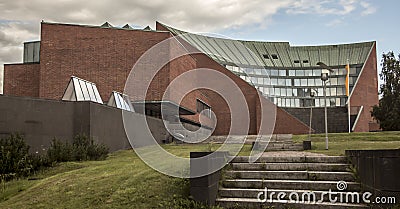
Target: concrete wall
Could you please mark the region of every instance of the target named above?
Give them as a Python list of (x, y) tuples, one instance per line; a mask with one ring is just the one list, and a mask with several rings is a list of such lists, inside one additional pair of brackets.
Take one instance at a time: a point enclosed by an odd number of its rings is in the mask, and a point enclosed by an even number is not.
[[(71, 142), (74, 136), (78, 134), (85, 134), (91, 137), (98, 142), (104, 143), (113, 151), (131, 148), (125, 133), (122, 118), (121, 110), (104, 105), (91, 102), (70, 102), (23, 97), (17, 97), (0, 95), (0, 136), (3, 137), (13, 133), (18, 133), (24, 136), (26, 141), (31, 147), (31, 152), (41, 152), (49, 146), (52, 139), (55, 138)], [(148, 117), (148, 126), (159, 143), (166, 137), (166, 131), (161, 119)], [(135, 117), (139, 117), (138, 113), (128, 113)]]
[[(374, 196), (389, 197), (396, 197), (396, 202), (398, 205), (400, 198), (400, 183), (399, 179), (400, 163), (400, 149), (394, 149), (392, 150), (346, 150), (346, 155), (350, 160), (357, 170), (358, 177), (364, 191), (368, 191), (373, 192)], [(374, 208), (386, 208), (392, 205), (383, 205), (383, 207), (379, 207), (378, 205), (374, 205)]]

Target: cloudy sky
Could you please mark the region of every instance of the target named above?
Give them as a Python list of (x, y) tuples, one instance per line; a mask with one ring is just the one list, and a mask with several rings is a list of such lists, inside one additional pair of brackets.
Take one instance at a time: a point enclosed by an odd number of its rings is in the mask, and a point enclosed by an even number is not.
[(379, 1), (367, 0), (228, 0), (169, 0), (123, 0), (119, 1), (111, 0), (87, 0), (83, 1), (75, 0), (61, 0), (57, 1), (43, 0), (0, 0), (0, 80), (2, 80), (3, 63), (13, 63), (22, 61), (22, 47), (24, 41), (39, 40), (40, 21), (100, 25), (106, 21), (116, 26), (121, 26), (127, 23), (137, 26), (145, 26), (150, 25), (153, 29), (156, 20), (183, 30), (194, 32), (211, 32), (238, 39), (276, 41), (288, 41), (293, 45), (311, 45), (345, 43), (376, 40), (378, 45), (378, 60), (383, 52), (392, 51), (400, 53), (399, 31), (398, 22), (400, 16), (397, 10), (400, 6), (400, 0), (383, 0)]

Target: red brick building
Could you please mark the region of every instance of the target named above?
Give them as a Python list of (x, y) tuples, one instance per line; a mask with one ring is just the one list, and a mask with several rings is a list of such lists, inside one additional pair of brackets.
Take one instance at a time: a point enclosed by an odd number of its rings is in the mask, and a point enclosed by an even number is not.
[[(127, 78), (133, 66), (144, 53), (157, 44), (174, 36), (182, 34), (183, 32), (158, 23), (156, 30), (145, 29), (141, 30), (128, 27), (119, 28), (108, 25), (99, 26), (74, 25), (42, 22), (40, 42), (25, 43), (24, 56), (24, 63), (14, 64), (6, 64), (4, 68), (4, 94), (8, 95), (32, 97), (60, 100), (72, 75), (96, 83), (102, 99), (106, 101), (112, 91), (123, 92)], [(182, 49), (189, 47), (195, 47), (204, 53), (193, 55), (186, 55), (173, 60), (164, 66), (152, 81), (145, 100), (150, 104), (146, 106), (156, 117), (158, 109), (150, 103), (157, 104), (163, 100), (163, 95), (167, 86), (178, 76), (195, 68), (206, 68), (215, 70), (226, 75), (238, 85), (247, 102), (250, 118), (249, 134), (256, 134), (259, 129), (262, 119), (260, 115), (260, 103), (265, 103), (276, 109), (276, 121), (273, 133), (290, 133), (294, 134), (307, 133), (309, 128), (306, 124), (307, 109), (306, 104), (307, 96), (298, 100), (304, 106), (288, 105), (290, 101), (297, 102), (297, 96), (282, 105), (283, 95), (279, 95), (279, 100), (266, 96), (264, 90), (271, 89), (271, 85), (263, 87), (245, 80), (241, 74), (231, 69), (232, 66), (245, 68), (231, 58), (229, 62), (227, 55), (217, 51), (218, 58), (204, 49), (216, 47), (213, 43), (195, 44), (196, 40), (181, 39)], [(369, 108), (378, 103), (377, 82), (376, 51), (376, 42), (331, 46), (295, 48), (298, 57), (293, 59), (292, 47), (281, 43), (264, 43), (270, 47), (275, 48), (277, 52), (268, 52), (268, 47), (264, 47), (267, 51), (256, 54), (263, 57), (262, 65), (267, 69), (280, 70), (286, 70), (286, 74), (277, 74), (282, 77), (288, 77), (286, 83), (293, 82), (291, 89), (295, 92), (295, 81), (303, 79), (304, 75), (290, 77), (291, 70), (311, 70), (316, 68), (315, 60), (328, 62), (329, 66), (344, 68), (340, 52), (345, 51), (350, 56), (359, 57), (351, 66), (355, 68), (354, 81), (352, 85), (351, 102), (353, 118), (352, 124), (354, 131), (369, 131), (373, 121), (369, 113)], [(175, 100), (173, 94), (169, 95), (169, 101), (178, 105), (192, 114), (180, 116), (182, 121), (194, 124), (199, 123), (199, 103), (211, 108), (218, 118), (214, 135), (225, 135), (229, 132), (231, 114), (227, 105), (223, 98), (215, 92), (203, 89), (199, 89), (188, 93), (181, 102)], [(339, 105), (333, 105), (329, 108), (342, 114), (345, 100), (340, 100), (344, 96), (339, 96), (335, 102), (339, 100)], [(331, 122), (343, 128), (331, 128), (338, 131), (345, 130), (346, 123), (344, 118), (344, 122)], [(244, 45), (251, 50), (257, 51), (258, 45), (247, 41)], [(173, 46), (170, 48), (159, 52), (161, 56), (169, 57)], [(312, 60), (312, 50), (322, 55)], [(317, 125), (322, 118), (315, 117), (312, 122)], [(306, 51), (308, 58), (301, 58)], [(343, 77), (337, 74), (337, 81)], [(135, 95), (131, 95), (133, 101), (135, 101)], [(230, 48), (227, 41), (225, 48)], [(149, 79), (143, 75), (142, 80)], [(289, 68), (287, 62), (292, 62)], [(329, 61), (336, 59), (340, 62)], [(255, 66), (251, 62), (248, 66)], [(279, 59), (281, 64), (276, 64)], [(212, 120), (205, 123), (211, 124)], [(214, 42), (218, 44), (216, 37)], [(319, 133), (321, 131), (313, 127)], [(314, 100), (313, 105), (317, 106)], [(337, 49), (337, 54), (333, 53)], [(275, 79), (272, 74), (271, 79)], [(332, 115), (333, 119), (337, 116)]]

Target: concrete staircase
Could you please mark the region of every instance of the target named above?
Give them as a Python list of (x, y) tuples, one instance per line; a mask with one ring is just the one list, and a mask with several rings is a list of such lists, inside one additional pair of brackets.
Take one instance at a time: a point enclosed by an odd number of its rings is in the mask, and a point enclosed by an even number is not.
[[(260, 141), (264, 142), (268, 142), (267, 150), (270, 151), (302, 151), (303, 149), (303, 145), (294, 143), (292, 139), (293, 134), (275, 134), (270, 137), (268, 136), (261, 136), (261, 137)], [(242, 144), (244, 140), (244, 144), (254, 144), (258, 136), (254, 135), (250, 135), (246, 136), (230, 136), (229, 142), (234, 143)], [(225, 141), (227, 136), (212, 136), (209, 140), (205, 141), (205, 143), (209, 143), (210, 142), (218, 144), (219, 143), (225, 143)]]
[[(217, 204), (226, 208), (322, 208), (326, 209), (333, 208), (367, 208), (365, 204), (354, 204), (350, 195), (347, 202), (346, 197), (347, 192), (358, 192), (360, 195), (360, 202), (362, 202), (362, 194), (360, 191), (360, 184), (356, 182), (353, 174), (345, 157), (317, 156), (280, 156), (267, 156), (261, 157), (256, 163), (248, 163), (248, 157), (236, 157), (228, 166), (223, 175), (223, 179), (218, 192)], [(290, 202), (289, 197), (293, 191), (298, 194), (300, 202)], [(338, 190), (338, 181), (343, 181), (347, 184), (347, 188), (343, 191)], [(322, 194), (330, 191), (334, 192), (332, 198), (337, 197), (338, 199), (336, 203), (332, 203), (327, 194)], [(311, 191), (315, 194), (315, 198), (308, 199)], [(291, 200), (297, 200), (296, 195), (294, 193)], [(278, 199), (278, 193), (286, 194)], [(339, 202), (342, 195), (344, 201)], [(322, 198), (324, 202), (318, 203)], [(266, 199), (264, 194), (267, 194)]]

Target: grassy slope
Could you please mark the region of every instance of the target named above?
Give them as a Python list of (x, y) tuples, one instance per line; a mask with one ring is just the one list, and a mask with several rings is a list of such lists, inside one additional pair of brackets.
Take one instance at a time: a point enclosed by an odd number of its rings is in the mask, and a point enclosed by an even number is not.
[[(153, 170), (143, 163), (132, 150), (113, 153), (104, 161), (75, 162), (63, 163), (58, 166), (42, 172), (34, 176), (34, 180), (21, 179), (6, 183), (5, 190), (0, 192), (0, 208), (187, 208), (200, 207), (188, 199), (188, 181), (163, 175)], [(311, 139), (313, 143), (313, 152), (329, 154), (344, 154), (344, 149), (377, 149), (400, 148), (400, 132), (388, 132), (384, 133), (375, 133), (329, 134), (330, 150), (324, 150), (324, 135), (313, 135)], [(165, 148), (170, 152), (183, 157), (188, 157), (190, 151), (215, 151), (219, 145), (166, 145)], [(247, 145), (243, 149), (240, 155), (248, 155), (251, 147)], [(300, 142), (309, 136), (294, 136), (295, 141)]]
[[(329, 150), (325, 150), (325, 134), (317, 134), (311, 136), (312, 145), (312, 149), (310, 152), (320, 153), (330, 155), (344, 155), (345, 150), (360, 149), (400, 149), (400, 132), (379, 132), (375, 133), (352, 133), (350, 134), (346, 133), (328, 134), (329, 144)], [(300, 135), (293, 138), (295, 142), (301, 142), (304, 140), (308, 140), (308, 135)]]

